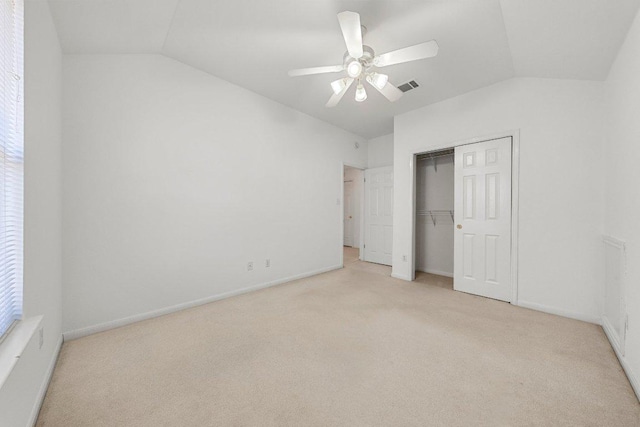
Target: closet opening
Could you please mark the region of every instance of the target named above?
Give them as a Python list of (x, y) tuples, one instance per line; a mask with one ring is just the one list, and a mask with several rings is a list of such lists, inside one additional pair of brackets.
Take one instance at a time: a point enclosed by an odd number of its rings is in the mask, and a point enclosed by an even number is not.
[(415, 281), (453, 290), (454, 264), (454, 237), (455, 169), (454, 164), (456, 151), (452, 148), (431, 152), (423, 153), (416, 155), (415, 234)]

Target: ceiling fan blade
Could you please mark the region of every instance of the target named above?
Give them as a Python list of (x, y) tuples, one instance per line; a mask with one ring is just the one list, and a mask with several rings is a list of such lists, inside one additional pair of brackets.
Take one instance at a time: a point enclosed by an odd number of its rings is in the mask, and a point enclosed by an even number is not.
[(333, 94), (329, 100), (326, 104), (326, 107), (330, 108), (336, 106), (344, 95), (348, 90), (354, 81), (354, 79), (352, 78), (347, 78), (345, 82), (345, 86), (342, 90), (342, 91), (337, 94)]
[(382, 67), (432, 57), (437, 55), (439, 47), (435, 39), (427, 42), (404, 48), (389, 52), (375, 57), (374, 60), (374, 65), (378, 67)]
[(338, 14), (338, 18), (348, 52), (351, 57), (357, 59), (363, 56), (362, 30), (360, 20), (360, 15), (355, 12), (345, 11)]
[(391, 102), (395, 102), (403, 95), (402, 91), (389, 82), (384, 85), (382, 89), (378, 88), (371, 80), (371, 77), (367, 76), (366, 81), (373, 87), (377, 90)]
[(344, 65), (336, 65), (334, 66), (329, 66), (315, 67), (299, 69), (289, 70), (288, 73), (289, 76), (293, 77), (317, 74), (339, 72), (344, 70)]

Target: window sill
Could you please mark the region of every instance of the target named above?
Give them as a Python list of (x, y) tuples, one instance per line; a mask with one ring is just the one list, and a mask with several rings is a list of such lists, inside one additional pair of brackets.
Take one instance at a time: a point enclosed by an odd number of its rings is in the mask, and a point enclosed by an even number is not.
[(43, 316), (36, 316), (19, 321), (0, 344), (0, 389), (2, 387), (17, 363), (27, 345), (40, 325), (42, 320)]

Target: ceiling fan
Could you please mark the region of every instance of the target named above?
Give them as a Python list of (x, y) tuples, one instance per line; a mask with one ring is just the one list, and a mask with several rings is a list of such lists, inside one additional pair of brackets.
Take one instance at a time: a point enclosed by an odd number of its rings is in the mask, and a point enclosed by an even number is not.
[(360, 22), (360, 16), (357, 12), (345, 11), (337, 14), (337, 16), (347, 48), (342, 65), (325, 66), (291, 70), (287, 73), (292, 77), (326, 73), (336, 73), (346, 70), (347, 76), (332, 82), (331, 87), (334, 93), (325, 106), (332, 107), (336, 106), (353, 83), (357, 80), (355, 96), (356, 102), (362, 102), (367, 99), (367, 94), (361, 80), (365, 80), (391, 102), (398, 100), (404, 93), (389, 82), (387, 75), (376, 72), (375, 69), (387, 66), (436, 56), (438, 52), (438, 43), (433, 40), (379, 55), (376, 55), (372, 48), (362, 43), (363, 29)]

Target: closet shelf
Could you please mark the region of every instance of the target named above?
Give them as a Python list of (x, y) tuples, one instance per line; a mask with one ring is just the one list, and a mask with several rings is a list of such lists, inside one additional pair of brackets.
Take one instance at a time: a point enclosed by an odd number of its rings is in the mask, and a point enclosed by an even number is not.
[(433, 160), (434, 167), (436, 173), (437, 172), (438, 158), (445, 157), (453, 157), (455, 150), (453, 149), (447, 149), (435, 152), (425, 153), (417, 155), (417, 161), (426, 161)]
[(434, 226), (435, 226), (438, 218), (450, 217), (452, 222), (454, 222), (454, 210), (417, 210), (417, 216), (426, 216), (430, 217), (432, 221)]

